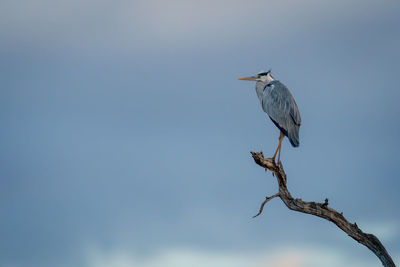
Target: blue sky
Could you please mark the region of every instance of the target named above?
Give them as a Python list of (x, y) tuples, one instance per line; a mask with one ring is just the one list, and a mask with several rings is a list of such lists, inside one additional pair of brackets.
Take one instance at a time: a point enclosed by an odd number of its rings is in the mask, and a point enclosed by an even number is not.
[(3, 1), (0, 5), (0, 105), (0, 117), (3, 125), (0, 134), (0, 267), (48, 266), (115, 267), (141, 266), (379, 266), (379, 261), (375, 256), (327, 221), (288, 210), (279, 199), (272, 200), (259, 218), (252, 219), (264, 197), (277, 192), (276, 180), (252, 162), (249, 151), (263, 151), (267, 155), (274, 153), (280, 133), (263, 112), (255, 94), (254, 85), (236, 78), (272, 68), (273, 75), (289, 87), (299, 106), (303, 122), (300, 132), (300, 148), (292, 148), (286, 139), (283, 144), (282, 157), (292, 194), (305, 200), (322, 201), (328, 197), (332, 206), (365, 231), (378, 236), (398, 264), (400, 259), (400, 219), (397, 208), (400, 120), (398, 77), (400, 56), (399, 5), (398, 1), (228, 1), (52, 1)]

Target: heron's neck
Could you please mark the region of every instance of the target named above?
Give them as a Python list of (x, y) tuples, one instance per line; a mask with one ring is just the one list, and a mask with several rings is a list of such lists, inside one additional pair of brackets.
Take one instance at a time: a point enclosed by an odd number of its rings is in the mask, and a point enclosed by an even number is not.
[(256, 84), (256, 92), (258, 97), (260, 101), (261, 103), (262, 101), (263, 91), (265, 87), (268, 83), (269, 82), (259, 81)]
[(267, 76), (263, 77), (264, 78), (260, 81), (257, 81), (256, 86), (256, 92), (258, 97), (261, 103), (262, 101), (263, 91), (266, 85), (275, 80), (272, 76), (273, 75), (268, 74)]

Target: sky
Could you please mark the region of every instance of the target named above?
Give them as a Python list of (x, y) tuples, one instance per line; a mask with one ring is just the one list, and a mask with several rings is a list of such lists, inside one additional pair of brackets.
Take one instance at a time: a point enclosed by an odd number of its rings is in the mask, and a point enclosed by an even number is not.
[(165, 0), (131, 1), (58, 0), (16, 1), (4, 0), (0, 3), (0, 154), (0, 267), (73, 267), (244, 266), (311, 267), (322, 266), (381, 266), (378, 258), (331, 223), (316, 217), (291, 211), (277, 197), (268, 203), (262, 215), (253, 219), (265, 197), (277, 193), (276, 179), (253, 162), (249, 151), (263, 151), (266, 156), (272, 155), (278, 143), (279, 131), (262, 110), (251, 82), (237, 81), (239, 77), (252, 75), (262, 70), (268, 70), (291, 90), (301, 111), (300, 146), (294, 149), (285, 138), (281, 156), (288, 178), (288, 187), (294, 197), (321, 202), (328, 198), (331, 207), (343, 213), (350, 222), (356, 222), (363, 231), (375, 234), (382, 242), (396, 263), (400, 264), (400, 215), (398, 211), (400, 114), (398, 76), (400, 68), (400, 3), (394, 0), (280, 1)]

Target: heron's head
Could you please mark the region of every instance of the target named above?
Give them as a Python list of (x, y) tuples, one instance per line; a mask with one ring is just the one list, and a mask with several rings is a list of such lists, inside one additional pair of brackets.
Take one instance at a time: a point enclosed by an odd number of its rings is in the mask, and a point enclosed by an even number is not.
[(260, 82), (264, 82), (268, 83), (274, 80), (274, 79), (271, 74), (271, 70), (267, 71), (261, 71), (257, 74), (253, 76), (247, 77), (239, 78), (239, 80), (254, 81)]

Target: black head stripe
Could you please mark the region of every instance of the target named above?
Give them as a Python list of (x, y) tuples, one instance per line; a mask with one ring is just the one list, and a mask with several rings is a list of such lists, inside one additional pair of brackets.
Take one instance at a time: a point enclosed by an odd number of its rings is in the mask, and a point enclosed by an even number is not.
[(268, 75), (271, 71), (270, 69), (269, 71), (265, 72), (258, 73), (259, 76), (264, 76)]

